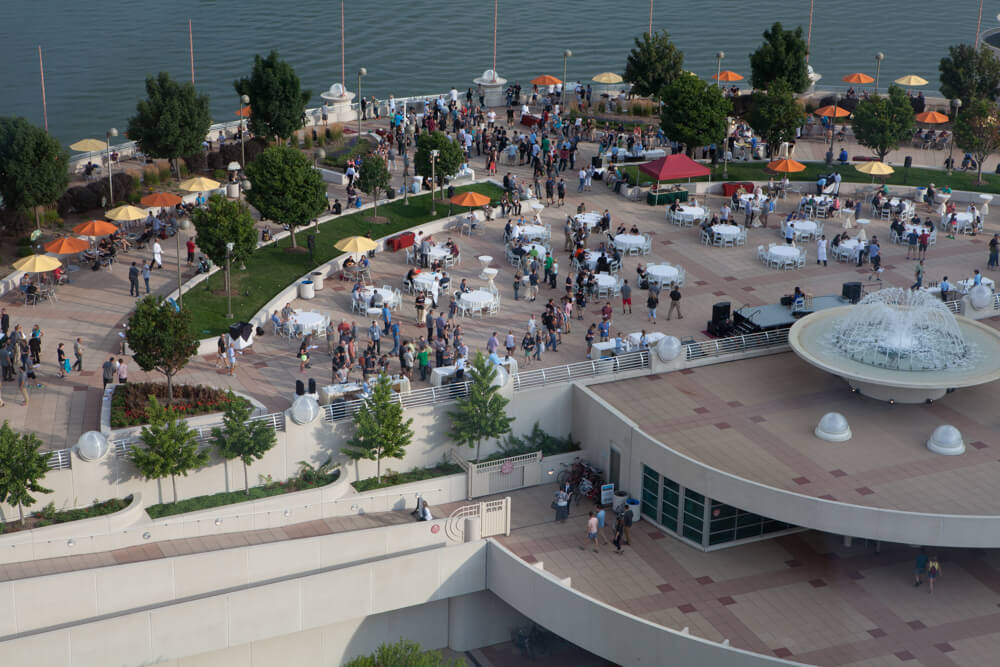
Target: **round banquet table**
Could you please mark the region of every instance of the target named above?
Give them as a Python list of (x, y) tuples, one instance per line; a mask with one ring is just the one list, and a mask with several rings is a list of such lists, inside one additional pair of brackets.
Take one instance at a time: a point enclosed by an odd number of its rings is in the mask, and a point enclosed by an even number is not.
[[(960, 213), (956, 213), (956, 218), (958, 229), (959, 231), (963, 231), (974, 223), (972, 214), (967, 212), (962, 212)], [(941, 223), (943, 227), (949, 223), (951, 216), (950, 214), (945, 214), (942, 218)]]
[(414, 276), (412, 282), (415, 289), (425, 291), (436, 291), (438, 287), (437, 282), (441, 275), (440, 273), (423, 272)]
[(740, 227), (733, 225), (721, 224), (711, 226), (711, 230), (713, 234), (717, 234), (725, 238), (738, 238), (740, 234)]
[(575, 221), (589, 230), (598, 225), (601, 220), (601, 215), (593, 212), (585, 212), (587, 213), (577, 214), (574, 218)]
[(604, 273), (599, 273), (594, 275), (599, 288), (612, 288), (616, 285), (616, 281), (613, 275)]
[(429, 261), (442, 260), (451, 253), (450, 249), (442, 245), (434, 245), (429, 250), (428, 255)]
[(543, 226), (539, 225), (527, 224), (520, 227), (519, 232), (519, 237), (526, 239), (540, 239), (547, 238), (549, 234), (548, 230)]
[(668, 284), (675, 282), (679, 277), (679, 272), (677, 268), (668, 264), (649, 265), (646, 270), (650, 283)]
[(394, 301), (395, 296), (392, 290), (370, 286), (366, 286), (361, 290), (366, 300), (370, 302), (371, 297), (377, 292), (381, 296), (383, 303), (390, 304)]
[(688, 221), (706, 217), (706, 212), (703, 207), (697, 206), (680, 205), (675, 213), (678, 218)]
[(290, 318), (290, 322), (296, 330), (306, 332), (313, 332), (322, 331), (324, 327), (324, 316), (318, 312), (310, 311), (295, 311)]
[(521, 246), (526, 252), (526, 256), (530, 256), (531, 250), (536, 250), (538, 254), (539, 259), (543, 258), (548, 251), (548, 250), (544, 245), (537, 243), (522, 243)]
[(487, 291), (480, 289), (461, 294), (459, 300), (462, 305), (469, 306), (486, 307), (493, 299), (493, 295)]
[(633, 248), (642, 248), (645, 243), (645, 238), (639, 235), (625, 234), (620, 234), (614, 237), (614, 243), (615, 247), (624, 252)]
[(815, 234), (817, 229), (816, 222), (811, 220), (794, 220), (789, 223), (793, 224), (794, 234), (796, 239), (803, 234)]
[(754, 201), (755, 195), (751, 193), (740, 195), (741, 204), (741, 208), (745, 210), (748, 203), (753, 202), (753, 207), (755, 210), (759, 210), (761, 205), (764, 203), (764, 196), (757, 197), (756, 201)]
[(768, 256), (778, 260), (785, 260), (797, 258), (799, 257), (799, 249), (785, 245), (777, 245), (772, 247), (768, 251)]

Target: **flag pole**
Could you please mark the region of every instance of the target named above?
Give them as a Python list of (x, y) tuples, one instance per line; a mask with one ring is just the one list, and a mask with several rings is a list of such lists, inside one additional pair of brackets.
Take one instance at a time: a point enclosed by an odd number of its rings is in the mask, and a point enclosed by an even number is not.
[(497, 28), (498, 6), (498, 0), (494, 0), (494, 15), (493, 38), (493, 61), (492, 69), (494, 82), (496, 79), (496, 50)]
[(811, 41), (811, 34), (813, 18), (814, 0), (810, 0), (810, 9), (807, 40), (807, 45), (806, 62), (808, 63), (810, 53)]
[(196, 83), (195, 82), (194, 66), (193, 47), (193, 37), (192, 22), (189, 18), (189, 48), (190, 58), (191, 80), (192, 84)]
[(344, 26), (344, 4), (343, 0), (341, 2), (341, 48), (342, 82), (342, 87), (346, 90), (345, 67), (345, 62), (344, 39), (345, 35)]
[(44, 69), (42, 55), (42, 50), (39, 44), (38, 48), (41, 82), (41, 88), (43, 107), (43, 114), (45, 131), (48, 132), (47, 115), (47, 108), (45, 87), (44, 74)]

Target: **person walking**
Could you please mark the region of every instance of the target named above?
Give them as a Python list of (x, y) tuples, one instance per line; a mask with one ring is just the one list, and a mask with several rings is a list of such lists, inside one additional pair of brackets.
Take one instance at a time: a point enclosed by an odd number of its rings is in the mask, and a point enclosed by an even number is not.
[(381, 344), (380, 346), (381, 333), (376, 320), (372, 320), (368, 330), (368, 336), (375, 351), (379, 356), (381, 353)]
[(598, 520), (598, 529), (600, 542), (606, 545), (610, 542), (607, 539), (605, 530), (606, 526), (606, 512), (603, 506), (599, 506), (596, 516)]
[(935, 582), (937, 577), (941, 575), (942, 569), (937, 555), (936, 554), (930, 558), (927, 565), (927, 570), (929, 589), (929, 593), (933, 595)]
[[(654, 324), (656, 323), (656, 312), (659, 300), (655, 292), (651, 290), (648, 294), (647, 300), (648, 320)], [(604, 340), (603, 334), (601, 339)]]
[(561, 488), (555, 493), (551, 506), (555, 511), (555, 522), (564, 523), (568, 517), (569, 513), (569, 494)]
[(630, 531), (633, 521), (633, 516), (629, 505), (626, 505), (623, 515), (623, 527), (625, 544), (630, 545)]
[(82, 371), (82, 365), (84, 350), (84, 346), (82, 343), (82, 339), (78, 337), (74, 343), (74, 353), (75, 361), (73, 365), (73, 370)]
[(158, 239), (154, 241), (152, 250), (153, 254), (153, 261), (156, 264), (156, 268), (161, 269), (163, 268), (162, 257), (163, 251)]
[[(668, 310), (667, 321), (671, 319), (673, 313), (676, 311), (677, 315), (677, 319), (683, 319), (683, 316), (681, 312), (680, 303), (682, 296), (676, 284), (677, 283), (671, 283), (671, 291), (669, 292), (670, 304)], [(655, 315), (654, 317), (654, 324), (655, 322)]]
[[(620, 554), (624, 553), (621, 547), (622, 540), (624, 535), (624, 513), (616, 516), (614, 531), (613, 544), (616, 549), (616, 553)], [(631, 514), (627, 509), (626, 513)]]
[(18, 387), (23, 399), (23, 405), (26, 406), (29, 404), (29, 396), (27, 391), (28, 381), (28, 373), (25, 366), (21, 365), (18, 372), (17, 379)]
[(817, 265), (821, 264), (824, 266), (828, 266), (827, 251), (827, 241), (825, 235), (821, 235), (817, 242), (816, 254), (817, 258)]
[(632, 314), (632, 289), (627, 279), (625, 279), (620, 290), (623, 310), (623, 315), (626, 314), (626, 306), (628, 314)]
[(57, 362), (59, 370), (59, 377), (64, 378), (69, 371), (67, 363), (66, 353), (64, 347), (64, 343), (60, 342), (57, 347)]
[(140, 274), (137, 262), (133, 261), (129, 269), (128, 275), (130, 287), (130, 291), (129, 295), (131, 296), (140, 297), (139, 284), (139, 276)]
[(227, 353), (227, 357), (228, 373), (230, 376), (234, 375), (235, 370), (237, 362), (236, 357), (236, 351), (231, 341), (228, 346)]
[(1000, 234), (994, 234), (989, 243), (989, 251), (987, 268), (991, 270), (996, 270), (1000, 264)]
[(919, 587), (922, 583), (922, 578), (925, 573), (926, 575), (929, 558), (926, 553), (925, 549), (921, 548), (916, 557), (915, 562), (914, 574), (915, 580), (915, 587)]
[(107, 361), (102, 364), (102, 374), (103, 386), (106, 390), (107, 385), (113, 383), (115, 376), (115, 359), (112, 355)]
[(913, 285), (911, 285), (911, 290), (916, 290), (921, 288), (924, 275), (924, 269), (923, 260), (919, 260), (917, 265), (915, 267), (915, 281)]
[(195, 258), (195, 253), (196, 245), (194, 237), (189, 237), (186, 242), (186, 262), (188, 266), (193, 265)]
[(141, 271), (141, 275), (143, 279), (145, 284), (146, 294), (150, 294), (150, 286), (149, 282), (151, 273), (151, 263), (148, 262), (144, 262)]
[[(587, 522), (587, 538), (585, 544), (593, 541), (593, 551), (599, 554), (598, 533), (599, 528), (598, 524), (598, 520), (594, 512), (590, 510)], [(579, 550), (585, 550), (586, 546), (581, 545)]]
[(128, 368), (124, 358), (119, 358), (118, 361), (117, 375), (119, 384), (126, 384), (128, 376)]

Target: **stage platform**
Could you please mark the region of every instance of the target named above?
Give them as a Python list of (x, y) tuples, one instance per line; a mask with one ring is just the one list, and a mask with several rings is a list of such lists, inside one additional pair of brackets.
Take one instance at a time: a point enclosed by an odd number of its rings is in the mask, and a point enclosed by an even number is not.
[(747, 306), (734, 311), (733, 321), (734, 327), (742, 332), (753, 333), (789, 327), (798, 319), (808, 313), (851, 304), (850, 300), (837, 296), (830, 295), (813, 297), (811, 308), (793, 313), (791, 307), (778, 304), (770, 304), (759, 306)]

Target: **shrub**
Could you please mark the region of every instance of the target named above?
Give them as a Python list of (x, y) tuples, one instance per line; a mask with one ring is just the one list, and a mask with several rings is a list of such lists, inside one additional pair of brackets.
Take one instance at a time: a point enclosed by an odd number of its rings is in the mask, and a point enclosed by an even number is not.
[(508, 435), (500, 445), (501, 450), (487, 457), (483, 461), (495, 460), (541, 451), (544, 456), (551, 456), (580, 450), (581, 443), (573, 440), (571, 432), (564, 438), (554, 436), (542, 430), (536, 421), (530, 433), (523, 436)]
[(212, 170), (223, 169), (226, 163), (223, 155), (219, 151), (207, 153), (207, 167)]
[(313, 145), (312, 137), (310, 133), (306, 133), (303, 142), (303, 148), (307, 149), (311, 149)]
[(597, 112), (602, 113), (606, 111), (606, 104), (603, 100), (597, 104)]
[(143, 170), (143, 180), (146, 185), (151, 186), (159, 185), (160, 179), (159, 171), (154, 168), (147, 168)]
[(132, 495), (122, 498), (115, 498), (104, 501), (94, 500), (92, 505), (85, 507), (58, 511), (52, 501), (36, 512), (30, 515), (23, 526), (14, 522), (0, 523), (0, 533), (18, 531), (102, 516), (116, 512), (128, 507), (132, 500)]
[(332, 142), (338, 142), (343, 139), (344, 131), (343, 125), (339, 123), (334, 123), (326, 128), (326, 135)]
[(26, 257), (35, 253), (31, 247), (17, 247), (16, 254), (18, 258)]
[(172, 174), (170, 166), (163, 166), (158, 169), (160, 180), (164, 182), (169, 180)]
[(50, 209), (46, 209), (41, 217), (42, 224), (49, 226), (62, 226), (64, 222), (57, 210)]
[(325, 146), (327, 140), (324, 132), (323, 134), (319, 134), (317, 137), (317, 145), (321, 147)]
[(430, 479), (437, 477), (461, 473), (463, 469), (460, 465), (442, 460), (435, 466), (428, 468), (420, 468), (414, 467), (411, 471), (402, 473), (386, 469), (382, 475), (381, 484), (374, 476), (351, 483), (355, 490), (359, 492), (363, 492), (385, 487)]
[(267, 141), (259, 137), (255, 137), (246, 143), (244, 147), (247, 165), (252, 162), (268, 147)]
[(223, 182), (227, 181), (227, 173), (225, 169), (215, 169), (213, 172), (213, 178), (218, 181)]
[(86, 186), (75, 186), (68, 189), (57, 201), (57, 210), (60, 215), (64, 217), (73, 213), (82, 213), (99, 207), (101, 203), (101, 196)]
[[(156, 397), (162, 404), (166, 404), (166, 385), (162, 383), (128, 383), (123, 385), (119, 385), (113, 395), (111, 407), (111, 427), (116, 428), (141, 425), (149, 422), (146, 413), (150, 396)], [(165, 406), (168, 411), (186, 416), (220, 412), (228, 401), (226, 393), (219, 389), (197, 385), (175, 385), (173, 389), (174, 403)]]
[(199, 151), (199, 152), (183, 158), (183, 164), (181, 165), (182, 173), (186, 170), (189, 172), (201, 172), (207, 170), (207, 157), (205, 151)]

